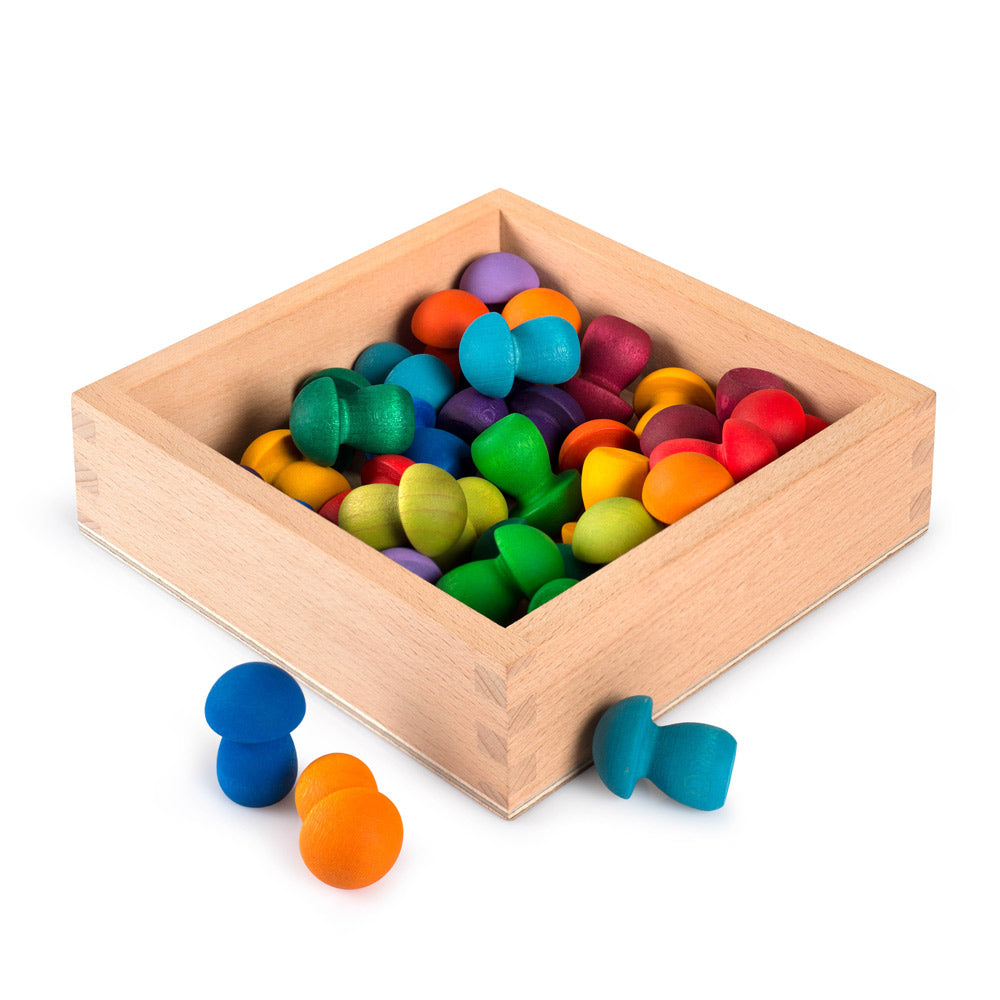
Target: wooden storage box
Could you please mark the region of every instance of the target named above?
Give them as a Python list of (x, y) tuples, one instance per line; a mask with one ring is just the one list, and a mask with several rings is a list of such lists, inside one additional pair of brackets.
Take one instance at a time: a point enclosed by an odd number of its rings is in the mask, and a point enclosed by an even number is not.
[[(79, 525), (85, 534), (238, 636), (260, 656), (273, 661), (505, 818), (515, 816), (589, 765), (592, 728), (604, 707), (627, 695), (648, 694), (661, 714), (927, 529), (930, 506), (934, 417), (933, 391), (504, 191), (495, 191), (74, 393), (72, 401)], [(520, 621), (504, 629), (474, 612), (238, 467), (243, 449), (258, 433), (286, 425), (293, 391), (303, 376), (323, 366), (350, 366), (365, 345), (405, 334), (413, 307), (430, 292), (453, 285), (470, 259), (498, 249), (519, 253), (579, 306), (585, 323), (600, 312), (620, 315), (648, 330), (655, 344), (649, 367), (689, 367), (713, 383), (731, 366), (755, 366), (779, 373), (809, 410), (832, 426)]]

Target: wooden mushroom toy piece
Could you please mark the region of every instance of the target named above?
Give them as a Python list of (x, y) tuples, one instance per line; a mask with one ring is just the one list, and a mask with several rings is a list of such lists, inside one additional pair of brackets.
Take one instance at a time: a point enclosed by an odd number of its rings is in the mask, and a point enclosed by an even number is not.
[(715, 399), (714, 392), (706, 381), (694, 372), (684, 368), (670, 367), (655, 370), (645, 377), (636, 388), (633, 400), (634, 411), (639, 418), (634, 430), (641, 437), (644, 429), (654, 414), (669, 406), (684, 404), (698, 405), (714, 413), (715, 409)]
[(509, 624), (523, 598), (531, 599), (544, 584), (563, 576), (564, 564), (562, 556), (554, 541), (541, 531), (529, 525), (515, 523), (498, 526), (491, 538), (498, 553), (496, 557), (469, 562), (456, 567), (441, 577), (436, 586), (466, 605), (501, 625)]
[(516, 377), (530, 383), (553, 384), (565, 382), (577, 372), (580, 359), (580, 344), (576, 330), (566, 319), (555, 315), (543, 315), (528, 320), (512, 328), (504, 317), (497, 313), (488, 313), (473, 321), (464, 333), (459, 348), (459, 358), (462, 372), (471, 386), (490, 397), (505, 397), (511, 392)]
[(493, 424), (472, 442), (472, 458), (481, 475), (517, 501), (516, 515), (548, 534), (555, 535), (566, 521), (574, 520), (582, 508), (579, 472), (573, 469), (557, 474), (552, 471), (548, 451), (541, 433), (530, 419), (522, 414), (512, 413)]
[(632, 414), (632, 404), (621, 398), (622, 392), (636, 379), (649, 360), (651, 349), (650, 336), (638, 326), (616, 316), (601, 315), (590, 322), (581, 340), (581, 360), (579, 373), (562, 386), (578, 403), (582, 409), (586, 419), (608, 419), (627, 422)]
[(709, 811), (721, 808), (727, 797), (736, 751), (736, 741), (725, 729), (698, 723), (681, 723), (659, 727), (652, 719), (653, 700), (643, 695), (624, 699), (606, 710), (599, 721), (594, 734), (592, 748), (595, 767), (603, 783), (620, 798), (629, 798), (639, 780), (645, 777), (670, 798), (695, 809)]
[(413, 397), (400, 385), (375, 384), (347, 393), (343, 392), (334, 378), (320, 377), (303, 385), (292, 402), (289, 427), (293, 441), (303, 455), (320, 465), (333, 465), (342, 445), (347, 444), (369, 453), (403, 453), (412, 442), (415, 426)]
[(432, 559), (449, 550), (460, 537), (466, 525), (468, 516), (465, 494), (454, 477), (439, 467), (425, 463), (415, 463), (404, 470), (397, 485), (390, 483), (374, 483), (360, 486), (348, 493), (340, 504), (337, 522), (341, 528), (378, 550), (408, 545)]

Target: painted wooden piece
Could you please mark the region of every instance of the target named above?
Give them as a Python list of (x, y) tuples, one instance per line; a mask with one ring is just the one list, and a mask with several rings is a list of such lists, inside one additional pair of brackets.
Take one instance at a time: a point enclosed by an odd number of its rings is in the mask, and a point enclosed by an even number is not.
[(460, 536), (450, 548), (435, 559), (442, 569), (450, 569), (470, 556), (477, 542), (483, 534), (507, 519), (509, 513), (507, 501), (502, 492), (492, 482), (477, 476), (464, 476), (457, 480), (466, 500), (467, 514), (466, 524)]
[[(787, 389), (784, 382), (777, 374), (760, 369), (749, 367), (738, 367), (729, 370), (720, 377), (715, 387), (717, 419), (721, 422), (727, 420), (735, 407), (744, 397), (757, 390), (767, 388)], [(698, 436), (696, 435), (677, 435), (681, 436)]]
[(297, 773), (297, 754), (290, 734), (301, 722), (307, 708), (300, 686), (288, 673), (271, 663), (252, 661), (230, 668), (212, 685), (205, 702), (205, 718), (210, 728), (221, 737), (216, 760), (216, 775), (221, 788), (228, 797), (240, 805), (257, 808), (272, 805), (282, 800), (294, 786)]
[(640, 374), (648, 362), (652, 347), (650, 337), (643, 329), (620, 317), (601, 315), (589, 323), (581, 340), (580, 372), (562, 386), (578, 402), (587, 420), (608, 419), (624, 422), (629, 421), (633, 413), (631, 402), (622, 398), (622, 393)]
[(638, 452), (640, 448), (640, 440), (633, 430), (623, 422), (606, 419), (596, 419), (584, 422), (569, 432), (561, 446), (557, 464), (560, 471), (571, 469), (581, 470), (587, 454), (595, 447), (602, 446), (621, 448)]
[(437, 416), (437, 426), (458, 436), (470, 443), (485, 429), (510, 412), (506, 399), (487, 396), (472, 387), (467, 387), (455, 393), (442, 407)]
[(409, 349), (396, 341), (379, 341), (364, 348), (353, 362), (353, 370), (365, 378), (372, 384), (378, 384), (383, 382), (390, 371), (399, 363), (413, 353)]
[(347, 492), (339, 504), (336, 523), (352, 536), (379, 551), (389, 548), (404, 547), (410, 544), (399, 514), (398, 485), (390, 483), (374, 483), (359, 486)]
[(377, 791), (377, 783), (370, 769), (359, 758), (345, 753), (337, 752), (327, 754), (315, 759), (304, 768), (296, 783), (294, 801), (300, 820), (304, 820), (315, 804), (328, 795), (345, 788), (363, 786)]
[(305, 385), (320, 378), (332, 378), (336, 383), (341, 394), (348, 394), (360, 388), (365, 388), (373, 383), (363, 374), (353, 369), (335, 366), (314, 372), (307, 376), (298, 388), (299, 390)]
[(571, 325), (578, 337), (581, 326), (581, 316), (578, 308), (564, 293), (550, 288), (529, 288), (514, 296), (507, 302), (502, 311), (503, 317), (513, 329), (529, 321), (544, 317), (559, 317), (565, 320)]
[(469, 384), (487, 396), (506, 397), (511, 393), (516, 377), (531, 383), (552, 384), (567, 381), (579, 368), (580, 346), (575, 329), (566, 319), (555, 315), (538, 316), (511, 328), (505, 318), (498, 313), (492, 312), (475, 320), (466, 330), (459, 347), (459, 358), (462, 371)]
[(580, 489), (580, 474), (575, 470), (553, 473), (544, 439), (530, 419), (522, 414), (512, 413), (494, 424), (476, 438), (471, 447), (473, 461), (483, 476), (516, 500), (515, 514), (548, 534), (556, 534), (563, 523), (574, 519), (582, 508)]
[(545, 583), (538, 589), (528, 602), (527, 613), (530, 613), (566, 591), (578, 582), (577, 578), (561, 577)]
[(413, 439), (410, 445), (405, 451), (404, 456), (415, 463), (431, 464), (443, 469), (455, 478), (472, 472), (471, 463), (471, 447), (465, 440), (441, 428), (432, 426), (417, 426), (414, 431)]
[(667, 406), (651, 415), (650, 419), (646, 422), (640, 437), (640, 448), (647, 456), (651, 455), (654, 448), (663, 441), (679, 438), (694, 438), (721, 444), (722, 436), (722, 425), (714, 413), (700, 405), (682, 403)]
[(319, 378), (303, 386), (292, 402), (289, 425), (293, 441), (303, 455), (320, 465), (333, 465), (343, 444), (371, 453), (403, 453), (412, 441), (415, 425), (413, 399), (406, 389), (398, 385), (374, 384), (347, 394), (341, 392), (333, 378)]
[(383, 555), (430, 583), (436, 583), (442, 574), (442, 570), (436, 561), (410, 547), (402, 546), (398, 547), (390, 547), (382, 550)]
[(296, 786), (296, 808), (302, 821), (299, 839), (300, 854), (307, 868), (320, 881), (339, 889), (356, 890), (377, 882), (391, 870), (401, 851), (404, 834), (402, 820), (394, 803), (378, 789), (369, 769), (360, 761), (346, 754), (328, 754), (312, 762), (304, 771)]
[[(334, 380), (340, 397), (350, 395), (359, 389), (368, 387), (372, 384), (364, 375), (349, 368), (337, 367), (330, 367), (312, 373), (305, 378), (296, 389), (295, 393), (292, 398), (306, 385), (321, 378), (330, 378)], [(341, 471), (351, 466), (356, 456), (356, 449), (346, 445), (341, 447), (335, 460), (331, 464), (336, 468)]]
[(622, 700), (605, 711), (595, 729), (592, 750), (596, 770), (606, 786), (619, 797), (628, 799), (640, 779), (647, 778), (667, 796), (685, 805), (704, 811), (716, 810), (724, 805), (729, 789), (736, 753), (736, 741), (726, 730), (713, 726), (691, 722), (662, 726), (655, 725), (652, 718), (653, 700), (646, 696), (635, 696)]
[(529, 385), (519, 390), (515, 389), (508, 399), (509, 411), (526, 415), (538, 429), (544, 439), (551, 463), (555, 463), (565, 437), (585, 420), (582, 408), (572, 396), (561, 388), (551, 385)]
[(666, 407), (680, 404), (699, 405), (714, 413), (715, 399), (713, 390), (704, 378), (692, 371), (677, 366), (655, 370), (641, 380), (636, 388), (633, 399), (634, 410), (638, 418), (634, 431), (641, 437), (644, 429), (653, 415)]
[(301, 460), (302, 456), (293, 443), (290, 431), (286, 429), (275, 429), (258, 436), (247, 447), (243, 453), (239, 463), (259, 475), (264, 481), (272, 484), (283, 469), (293, 462)]
[(476, 541), (472, 551), (472, 558), (477, 560), (482, 559), (494, 558), (499, 554), (494, 539), (495, 533), (498, 528), (508, 524), (528, 524), (523, 518), (510, 516), (487, 528)]
[(426, 401), (436, 414), (443, 404), (455, 391), (456, 386), (455, 379), (445, 362), (432, 354), (416, 354), (403, 359), (390, 370), (384, 380), (386, 385), (396, 385), (405, 388), (413, 398)]
[(411, 333), (423, 344), (437, 349), (456, 350), (466, 328), (474, 319), (488, 311), (486, 304), (473, 294), (461, 289), (442, 289), (423, 299), (414, 312), (411, 321)]
[(336, 494), (318, 508), (318, 513), (326, 519), (335, 524), (338, 524), (340, 508), (344, 500), (352, 490), (348, 488)]
[(272, 485), (286, 495), (307, 505), (316, 511), (334, 496), (349, 488), (349, 482), (338, 470), (303, 459), (289, 463), (276, 476)]
[(598, 501), (584, 511), (572, 529), (571, 542), (573, 555), (582, 562), (603, 565), (611, 562), (652, 538), (662, 530), (664, 524), (649, 513), (642, 502), (630, 497), (610, 497)]
[(829, 426), (829, 422), (813, 414), (805, 413), (805, 439), (808, 439)]
[(398, 485), (404, 471), (414, 463), (413, 459), (401, 455), (387, 454), (373, 456), (364, 463), (360, 470), (361, 484), (382, 483), (389, 483)]
[(467, 562), (445, 573), (438, 582), (439, 589), (498, 624), (506, 624), (512, 620), (522, 599), (531, 599), (543, 584), (560, 577), (563, 569), (563, 559), (555, 543), (546, 534), (530, 525), (509, 524), (498, 527), (492, 537), (498, 553), (494, 558)]
[(454, 478), (438, 466), (416, 462), (404, 470), (398, 485), (379, 483), (359, 486), (347, 495), (340, 506), (337, 523), (346, 531), (376, 549), (409, 546), (432, 558), (448, 551), (460, 537), (467, 521), (465, 494)]
[(496, 306), (504, 304), (520, 292), (539, 286), (539, 277), (532, 264), (519, 255), (505, 251), (496, 251), (477, 257), (463, 269), (459, 283), (461, 289), (469, 292), (488, 304)]
[(650, 468), (650, 461), (642, 454), (626, 449), (600, 446), (591, 450), (584, 461), (581, 476), (581, 495), (584, 508), (589, 508), (600, 500), (610, 497), (629, 497), (641, 501), (644, 484)]
[(805, 438), (806, 428), (805, 414), (801, 404), (791, 393), (780, 389), (763, 389), (752, 392), (741, 400), (732, 410), (732, 418), (753, 424), (765, 432), (774, 442), (780, 455), (801, 444)]
[(692, 452), (682, 452), (666, 456), (651, 468), (642, 488), (642, 503), (652, 516), (666, 524), (673, 524), (734, 485), (733, 478), (725, 467), (715, 459), (706, 455)]
[(742, 420), (730, 418), (723, 426), (723, 441), (719, 444), (695, 438), (676, 438), (663, 441), (654, 448), (649, 458), (650, 469), (668, 455), (684, 452), (696, 452), (711, 457), (724, 466), (735, 482), (740, 482), (778, 457), (778, 450), (771, 437), (757, 426)]

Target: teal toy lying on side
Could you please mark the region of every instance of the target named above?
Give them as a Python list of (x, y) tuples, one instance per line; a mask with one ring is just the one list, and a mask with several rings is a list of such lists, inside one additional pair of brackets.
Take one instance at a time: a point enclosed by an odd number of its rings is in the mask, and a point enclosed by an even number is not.
[(659, 726), (652, 719), (653, 700), (643, 695), (624, 699), (611, 707), (602, 716), (595, 731), (592, 750), (596, 771), (606, 786), (617, 795), (628, 799), (640, 778), (647, 778), (670, 798), (694, 808), (707, 811), (718, 809), (725, 803), (735, 758), (736, 741), (726, 730), (696, 722)]

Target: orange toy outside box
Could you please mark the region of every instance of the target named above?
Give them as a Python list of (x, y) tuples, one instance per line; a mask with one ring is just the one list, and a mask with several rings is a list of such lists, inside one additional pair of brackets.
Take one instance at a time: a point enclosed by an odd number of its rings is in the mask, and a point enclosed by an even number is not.
[[(593, 728), (604, 710), (625, 696), (648, 694), (657, 717), (923, 532), (929, 521), (934, 425), (933, 391), (507, 192), (492, 192), (74, 393), (72, 401), (79, 525), (87, 535), (503, 817), (512, 818), (588, 766)], [(237, 465), (244, 447), (263, 432), (286, 426), (292, 395), (305, 376), (330, 364), (348, 367), (371, 342), (407, 336), (412, 312), (430, 293), (453, 286), (470, 260), (498, 249), (522, 255), (536, 268), (543, 286), (562, 291), (581, 310), (582, 328), (598, 314), (619, 315), (650, 333), (653, 351), (646, 372), (666, 367), (689, 368), (713, 384), (731, 367), (756, 367), (777, 373), (806, 408), (830, 426), (507, 628), (495, 625)]]

